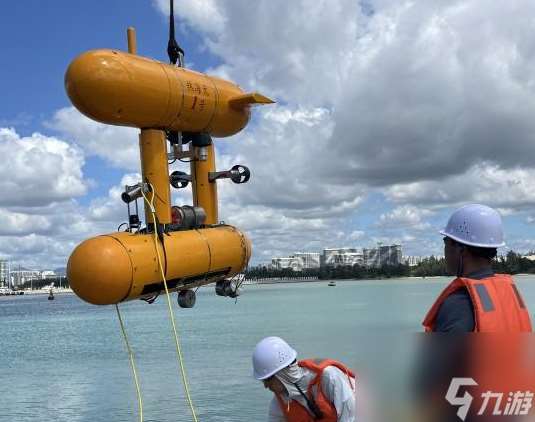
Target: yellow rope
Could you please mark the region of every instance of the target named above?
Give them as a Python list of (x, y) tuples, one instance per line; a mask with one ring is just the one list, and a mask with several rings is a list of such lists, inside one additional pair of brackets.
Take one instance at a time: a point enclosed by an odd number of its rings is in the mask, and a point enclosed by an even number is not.
[(170, 297), (166, 279), (162, 264), (158, 246), (158, 239), (156, 223), (156, 219), (154, 205), (155, 192), (153, 186), (150, 184), (152, 196), (149, 202), (142, 188), (141, 192), (148, 206), (153, 218), (154, 238), (155, 247), (158, 259), (158, 262), (165, 289), (169, 313), (174, 335), (175, 343), (182, 380), (188, 404), (190, 408), (194, 422), (198, 422), (189, 389), (186, 372), (183, 361), (183, 357), (180, 344)]
[(136, 388), (138, 401), (139, 413), (140, 422), (143, 422), (143, 408), (141, 392), (138, 380), (133, 353), (129, 343), (124, 324), (117, 304), (115, 304), (116, 309), (123, 336), (127, 349), (129, 356), (134, 379)]

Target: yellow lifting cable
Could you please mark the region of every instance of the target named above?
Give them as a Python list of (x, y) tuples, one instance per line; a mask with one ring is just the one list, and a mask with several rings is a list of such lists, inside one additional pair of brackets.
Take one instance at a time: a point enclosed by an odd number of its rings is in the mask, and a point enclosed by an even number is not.
[(155, 213), (154, 203), (155, 193), (154, 187), (149, 183), (152, 195), (150, 201), (147, 198), (142, 187), (141, 192), (145, 201), (149, 207), (153, 220), (154, 242), (158, 260), (158, 262), (165, 289), (169, 313), (174, 335), (176, 350), (183, 384), (188, 404), (190, 408), (194, 422), (198, 422), (198, 421), (190, 393), (180, 344), (170, 297), (164, 270), (162, 265), (161, 258), (158, 247), (157, 220)]
[(123, 336), (127, 349), (129, 356), (131, 366), (136, 388), (138, 401), (139, 413), (140, 422), (143, 422), (143, 408), (141, 392), (134, 360), (134, 356), (128, 340), (124, 324), (117, 304), (115, 304), (116, 309)]

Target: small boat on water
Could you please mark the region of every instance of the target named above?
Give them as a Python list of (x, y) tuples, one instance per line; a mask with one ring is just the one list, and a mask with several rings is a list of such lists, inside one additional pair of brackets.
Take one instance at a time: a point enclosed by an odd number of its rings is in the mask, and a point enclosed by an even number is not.
[(332, 286), (330, 287), (335, 286), (336, 286), (336, 282), (334, 281), (330, 281), (328, 284), (328, 286)]
[(54, 295), (52, 289), (50, 289), (49, 293), (48, 300), (54, 300)]

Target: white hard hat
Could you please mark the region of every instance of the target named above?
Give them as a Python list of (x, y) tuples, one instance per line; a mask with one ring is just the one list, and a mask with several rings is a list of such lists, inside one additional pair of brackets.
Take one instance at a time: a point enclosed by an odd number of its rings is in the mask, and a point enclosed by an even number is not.
[(281, 338), (272, 336), (273, 337), (267, 337), (260, 341), (256, 346), (252, 357), (253, 365), (253, 375), (258, 380), (263, 380), (268, 378), (289, 365), (297, 358), (297, 352), (291, 347)]
[(441, 230), (440, 233), (462, 244), (476, 247), (489, 248), (505, 247), (501, 216), (497, 211), (485, 205), (471, 204), (462, 207), (454, 212), (451, 216), (445, 229)]

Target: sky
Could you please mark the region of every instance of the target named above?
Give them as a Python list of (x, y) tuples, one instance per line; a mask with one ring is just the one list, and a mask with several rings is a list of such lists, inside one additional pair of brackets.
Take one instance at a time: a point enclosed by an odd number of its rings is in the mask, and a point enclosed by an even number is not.
[[(306, 251), (319, 253), (325, 247), (372, 247), (378, 243), (402, 243), (403, 255), (442, 255), (440, 230), (453, 210), (467, 203), (481, 203), (497, 208), (504, 219), (507, 248), (523, 253), (535, 249), (535, 5), (532, 1), (498, 2), (492, 1), (318, 0), (175, 0), (177, 40), (186, 52), (186, 67), (237, 82), (245, 91), (257, 91), (276, 100), (276, 104), (255, 108), (253, 118), (245, 130), (230, 138), (215, 139), (218, 171), (240, 163), (252, 169), (251, 182), (239, 186), (227, 181), (218, 182), (221, 219), (245, 231), (253, 243), (253, 264), (270, 262), (271, 257)], [(126, 218), (126, 208), (119, 198), (124, 185), (140, 181), (138, 129), (103, 125), (86, 118), (72, 106), (64, 90), (64, 75), (69, 63), (80, 53), (95, 48), (126, 49), (126, 28), (131, 25), (137, 30), (138, 54), (167, 62), (168, 0), (114, 0), (87, 2), (30, 0), (3, 3), (0, 28), (0, 258), (32, 269), (63, 268), (75, 245), (92, 236), (113, 232)], [(173, 190), (173, 202), (178, 205), (190, 203), (191, 192)], [(175, 165), (171, 170), (189, 170)]]

